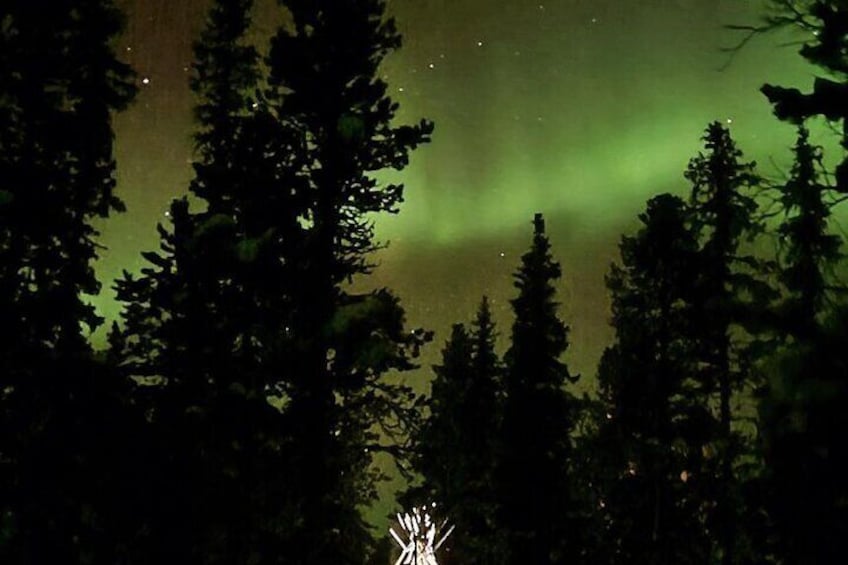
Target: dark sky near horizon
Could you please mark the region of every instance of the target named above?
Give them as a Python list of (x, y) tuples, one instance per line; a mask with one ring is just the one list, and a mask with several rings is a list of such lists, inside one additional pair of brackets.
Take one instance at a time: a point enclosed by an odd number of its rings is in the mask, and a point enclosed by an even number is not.
[[(776, 173), (774, 164), (786, 161), (794, 130), (775, 121), (758, 89), (765, 82), (805, 86), (813, 74), (781, 36), (764, 37), (750, 44), (727, 66), (729, 55), (720, 51), (741, 37), (722, 28), (725, 23), (754, 23), (763, 14), (759, 0), (389, 0), (389, 7), (404, 36), (404, 48), (389, 58), (383, 69), (405, 122), (427, 117), (437, 123), (433, 143), (414, 152), (411, 166), (400, 176), (406, 183), (406, 202), (398, 216), (377, 219), (379, 237), (392, 243), (379, 257), (380, 266), (368, 285), (391, 287), (401, 296), (411, 326), (422, 326), (438, 332), (424, 361), (436, 361), (451, 323), (470, 319), (483, 293), (491, 297), (503, 336), (509, 333), (512, 274), (529, 243), (533, 213), (544, 212), (555, 253), (565, 273), (560, 289), (561, 313), (572, 328), (569, 361), (573, 370), (591, 377), (600, 353), (611, 337), (603, 277), (615, 255), (619, 236), (635, 227), (635, 219), (649, 197), (665, 190), (684, 195), (687, 187), (682, 175), (689, 158), (699, 150), (702, 131), (711, 120), (728, 121), (742, 150), (764, 164), (763, 173)], [(159, 247), (154, 224), (162, 220), (171, 199), (185, 193), (191, 173), (192, 98), (187, 83), (192, 47), (210, 0), (122, 0), (130, 21), (119, 50), (139, 73), (140, 94), (133, 107), (116, 119), (119, 192), (129, 209), (100, 225), (107, 250), (97, 267), (105, 292), (94, 301), (109, 319), (117, 314), (110, 283), (124, 268), (135, 272), (144, 264), (138, 253)], [(275, 28), (274, 1), (258, 1), (256, 38), (267, 37)]]

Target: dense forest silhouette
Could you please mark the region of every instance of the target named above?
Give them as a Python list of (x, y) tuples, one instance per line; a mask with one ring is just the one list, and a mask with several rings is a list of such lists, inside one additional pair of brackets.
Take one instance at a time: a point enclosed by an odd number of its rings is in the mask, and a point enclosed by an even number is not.
[[(619, 258), (606, 277), (615, 336), (597, 366), (597, 395), (581, 394), (563, 356), (569, 347), (569, 327), (557, 312), (563, 276), (540, 213), (532, 219), (528, 248), (514, 272), (513, 320), (503, 354), (487, 296), (472, 320), (454, 324), (426, 395), (417, 394), (398, 376), (413, 369), (432, 332), (407, 328), (401, 300), (388, 288), (354, 293), (351, 280), (366, 280), (374, 268), (374, 217), (398, 212), (405, 187), (375, 181), (377, 171), (404, 169), (416, 147), (431, 141), (433, 123), (397, 124), (398, 107), (377, 69), (402, 43), (384, 0), (279, 0), (291, 20), (273, 35), (266, 58), (248, 40), (253, 0), (215, 0), (195, 45), (190, 85), (196, 97), (194, 174), (188, 198), (176, 199), (140, 274), (126, 272), (114, 283), (123, 313), (112, 325), (106, 351), (94, 351), (86, 335), (104, 322), (82, 297), (100, 292), (91, 264), (99, 254), (93, 222), (125, 209), (116, 192), (112, 120), (136, 95), (134, 71), (114, 54), (124, 17), (111, 0), (8, 0), (0, 4), (0, 563), (27, 565), (81, 564), (389, 564), (400, 554), (389, 537), (368, 527), (362, 510), (377, 499), (377, 453), (393, 457), (407, 482), (397, 509), (431, 504), (456, 527), (438, 562), (491, 565), (600, 564), (841, 564), (848, 552), (848, 325), (843, 246), (833, 218), (848, 189), (848, 6), (837, 0), (772, 0), (761, 24), (741, 29), (751, 37), (792, 25), (806, 32), (800, 53), (819, 74), (810, 91), (770, 84), (761, 88), (777, 119), (797, 126), (792, 168), (781, 179), (768, 179), (747, 159), (723, 122), (705, 126), (702, 149), (682, 172), (686, 195), (658, 194), (647, 201), (637, 232), (621, 237)], [(827, 157), (810, 139), (808, 127), (823, 121), (833, 126), (841, 146)]]

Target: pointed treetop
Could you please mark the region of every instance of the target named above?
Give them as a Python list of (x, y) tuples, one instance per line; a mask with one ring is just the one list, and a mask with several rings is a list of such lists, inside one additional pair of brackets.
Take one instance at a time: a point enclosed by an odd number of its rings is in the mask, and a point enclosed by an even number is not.
[(476, 329), (478, 334), (481, 333), (487, 336), (494, 336), (494, 325), (490, 303), (488, 296), (484, 295), (481, 300), (475, 317), (473, 321), (473, 325)]
[(536, 213), (534, 217), (534, 222), (533, 220), (534, 228), (534, 235), (545, 235), (545, 224), (544, 219), (542, 213)]

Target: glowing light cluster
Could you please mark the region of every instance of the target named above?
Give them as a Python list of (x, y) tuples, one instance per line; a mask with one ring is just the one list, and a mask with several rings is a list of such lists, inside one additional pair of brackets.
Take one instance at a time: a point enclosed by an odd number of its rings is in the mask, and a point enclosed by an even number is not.
[(429, 508), (425, 506), (413, 508), (411, 513), (397, 514), (397, 519), (403, 537), (392, 528), (388, 528), (390, 533), (402, 551), (394, 565), (437, 565), (436, 552), (444, 543), (454, 530), (454, 526), (447, 527), (447, 520), (437, 523), (430, 513), (437, 505), (433, 502)]

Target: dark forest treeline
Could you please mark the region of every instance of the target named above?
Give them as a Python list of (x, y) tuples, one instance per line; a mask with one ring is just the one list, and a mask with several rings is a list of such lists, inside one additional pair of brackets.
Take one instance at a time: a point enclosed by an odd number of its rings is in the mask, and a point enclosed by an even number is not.
[(532, 241), (514, 275), (513, 321), (505, 354), (495, 352), (497, 331), (485, 296), (471, 325), (455, 324), (426, 399), (399, 382), (431, 335), (406, 329), (400, 300), (387, 289), (354, 294), (349, 283), (372, 272), (373, 214), (397, 212), (404, 187), (376, 183), (373, 172), (405, 168), (412, 150), (431, 139), (431, 122), (400, 126), (377, 67), (402, 42), (383, 0), (280, 0), (292, 22), (276, 31), (265, 59), (247, 40), (253, 0), (215, 0), (196, 45), (190, 85), (197, 97), (195, 175), (189, 189), (200, 205), (174, 201), (158, 249), (144, 254), (149, 266), (116, 282), (124, 316), (112, 328), (107, 352), (92, 351), (84, 332), (102, 323), (81, 297), (100, 290), (89, 263), (98, 256), (92, 220), (124, 209), (114, 192), (111, 116), (133, 101), (135, 78), (110, 47), (122, 28), (122, 16), (110, 0), (10, 0), (0, 10), (0, 562), (22, 564), (354, 564), (394, 562), (385, 536), (370, 531), (360, 511), (377, 498), (373, 454), (383, 451), (414, 472), (402, 500), (407, 506), (435, 502), (458, 528), (440, 562), (469, 564), (624, 563), (839, 563), (848, 549), (848, 488), (839, 473), (848, 464), (848, 308), (836, 273), (845, 265), (831, 215), (848, 190), (848, 158), (829, 171), (806, 126), (821, 117), (840, 127), (848, 151), (848, 10), (842, 2), (776, 0), (760, 32), (795, 24), (810, 33), (800, 53), (823, 73), (810, 93), (775, 85), (762, 88), (779, 119), (798, 126), (793, 163), (784, 180), (768, 182), (744, 156), (724, 125), (711, 123), (685, 173), (688, 196), (659, 195), (649, 199), (637, 233), (621, 238), (620, 259), (607, 276), (616, 336), (598, 365), (598, 397), (577, 397), (565, 363), (569, 329), (556, 311), (561, 275), (540, 214), (534, 219)]
[[(848, 522), (848, 497), (840, 472), (848, 462), (845, 434), (848, 430), (848, 309), (837, 273), (844, 268), (841, 240), (830, 216), (848, 191), (848, 158), (827, 170), (822, 149), (811, 144), (806, 122), (823, 117), (843, 133), (841, 147), (848, 150), (848, 7), (839, 2), (815, 1), (804, 4), (775, 0), (764, 25), (745, 29), (752, 36), (785, 26), (800, 26), (808, 35), (800, 53), (829, 78), (817, 78), (812, 93), (769, 85), (762, 87), (778, 118), (798, 127), (792, 168), (781, 181), (765, 180), (737, 147), (726, 127), (716, 121), (705, 129), (703, 151), (692, 159), (684, 175), (690, 186), (687, 198), (664, 193), (649, 199), (637, 234), (621, 238), (620, 258), (607, 275), (616, 338), (603, 354), (598, 370), (599, 398), (575, 398), (565, 369), (550, 387), (565, 338), (551, 299), (559, 267), (527, 269), (541, 238), (538, 219), (533, 245), (517, 274), (511, 349), (482, 376), (473, 370), (476, 351), (467, 344), (481, 333), (455, 326), (433, 380), (429, 417), (423, 427), (416, 462), (423, 479), (407, 496), (443, 500), (464, 536), (454, 541), (450, 563), (723, 563), (837, 563), (845, 560)], [(481, 383), (495, 383), (495, 409), (484, 415), (476, 413)], [(528, 331), (535, 331), (535, 363), (525, 364), (515, 355)], [(549, 299), (525, 310), (528, 275)], [(493, 441), (465, 448), (478, 424), (494, 430)], [(497, 480), (510, 465), (518, 469), (506, 483)]]

